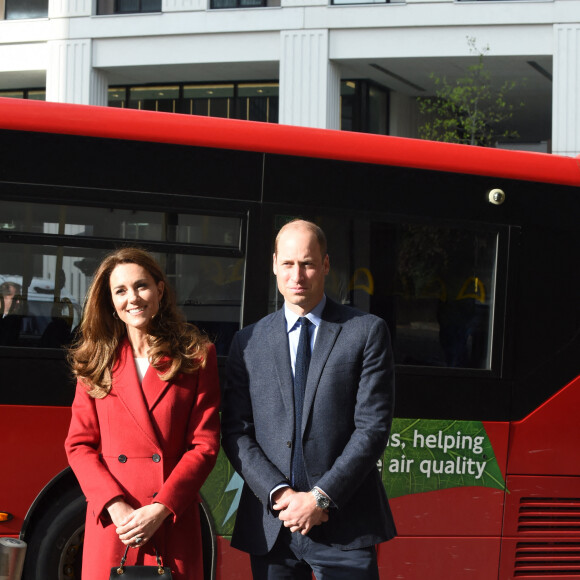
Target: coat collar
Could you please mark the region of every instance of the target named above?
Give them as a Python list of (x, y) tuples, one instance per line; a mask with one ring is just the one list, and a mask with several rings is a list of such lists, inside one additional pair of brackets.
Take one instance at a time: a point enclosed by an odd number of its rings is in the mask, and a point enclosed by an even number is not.
[[(166, 392), (170, 384), (160, 379), (155, 369), (150, 367), (145, 375), (142, 388), (139, 381), (131, 347), (129, 342), (126, 338), (119, 347), (118, 358), (113, 367), (113, 392), (118, 396), (128, 413), (145, 435), (155, 446), (159, 448), (159, 443), (151, 420), (150, 413)], [(148, 393), (149, 405), (147, 404), (143, 389)]]

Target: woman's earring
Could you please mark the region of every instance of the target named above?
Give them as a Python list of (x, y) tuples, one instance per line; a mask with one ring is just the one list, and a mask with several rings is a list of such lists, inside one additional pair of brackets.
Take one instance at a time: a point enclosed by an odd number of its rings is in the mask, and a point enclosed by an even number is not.
[(114, 310), (113, 313), (113, 318), (118, 319), (119, 319), (119, 317), (116, 310)]

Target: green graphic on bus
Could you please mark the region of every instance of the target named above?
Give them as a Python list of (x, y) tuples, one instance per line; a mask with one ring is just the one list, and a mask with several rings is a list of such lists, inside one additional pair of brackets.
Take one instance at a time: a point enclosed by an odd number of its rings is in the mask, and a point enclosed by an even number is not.
[[(475, 486), (505, 489), (505, 483), (490, 441), (481, 422), (470, 421), (412, 419), (394, 419), (389, 442), (378, 465), (389, 498), (456, 487)], [(202, 489), (202, 495), (211, 512), (218, 536), (231, 536), (243, 485), (242, 479), (234, 470), (221, 450), (216, 465)]]
[(505, 489), (505, 483), (490, 441), (481, 422), (472, 421), (411, 419), (394, 419), (389, 442), (381, 461), (382, 479), (389, 497), (394, 498), (406, 495), (457, 487), (474, 486)]

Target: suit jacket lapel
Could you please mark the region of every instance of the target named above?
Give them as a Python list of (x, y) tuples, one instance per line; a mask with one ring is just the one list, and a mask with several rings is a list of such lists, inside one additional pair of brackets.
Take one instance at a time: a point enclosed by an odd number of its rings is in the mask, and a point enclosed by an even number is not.
[(305, 429), (320, 379), (328, 358), (342, 328), (340, 324), (327, 321), (322, 319), (318, 330), (315, 344), (309, 368), (304, 401), (304, 408), (302, 418), (302, 432)]
[(272, 320), (270, 330), (266, 338), (270, 341), (271, 349), (265, 349), (266, 354), (273, 358), (278, 380), (278, 384), (281, 392), (282, 400), (288, 416), (292, 417), (294, 413), (293, 382), (286, 321), (284, 314), (284, 310), (280, 308)]
[(135, 422), (143, 433), (155, 446), (159, 447), (158, 443), (139, 381), (129, 342), (125, 339), (120, 348), (119, 358), (113, 368), (113, 389), (126, 409), (128, 414)]

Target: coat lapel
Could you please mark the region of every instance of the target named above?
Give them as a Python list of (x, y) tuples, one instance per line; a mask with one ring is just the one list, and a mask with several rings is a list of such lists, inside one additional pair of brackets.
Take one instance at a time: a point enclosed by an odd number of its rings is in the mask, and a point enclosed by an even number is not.
[(278, 383), (281, 393), (282, 400), (288, 416), (292, 417), (294, 413), (293, 381), (291, 367), (286, 320), (284, 314), (284, 310), (280, 309), (272, 319), (270, 330), (267, 336), (270, 341), (271, 348), (266, 351), (273, 359), (277, 375)]
[(167, 391), (171, 383), (163, 380), (159, 376), (159, 371), (150, 365), (143, 379), (142, 386), (143, 393), (145, 398), (145, 402), (150, 413), (154, 408)]
[(113, 367), (113, 388), (114, 392), (119, 398), (126, 409), (128, 414), (135, 422), (146, 437), (157, 447), (160, 447), (150, 418), (149, 413), (138, 378), (134, 360), (129, 342), (126, 339), (121, 346), (118, 360)]
[(302, 418), (302, 429), (303, 433), (307, 423), (320, 379), (328, 358), (342, 328), (340, 324), (327, 321), (322, 318), (318, 331), (309, 367), (304, 402), (304, 408)]

